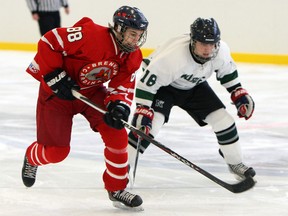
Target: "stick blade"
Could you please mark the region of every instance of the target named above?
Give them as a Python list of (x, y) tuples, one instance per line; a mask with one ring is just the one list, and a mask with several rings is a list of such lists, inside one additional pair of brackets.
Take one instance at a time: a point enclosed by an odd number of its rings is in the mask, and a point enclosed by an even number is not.
[(253, 178), (253, 177), (250, 176), (248, 177), (244, 180), (236, 184), (229, 185), (228, 184), (226, 188), (232, 192), (235, 193), (239, 193), (244, 192), (254, 187), (255, 183), (256, 183)]

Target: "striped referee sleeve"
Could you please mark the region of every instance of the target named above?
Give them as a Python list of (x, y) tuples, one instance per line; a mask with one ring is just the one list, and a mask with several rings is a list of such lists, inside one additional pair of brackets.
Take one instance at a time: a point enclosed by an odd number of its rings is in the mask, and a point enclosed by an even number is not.
[(46, 12), (59, 11), (61, 7), (68, 7), (68, 0), (26, 0), (28, 7), (32, 13), (34, 11)]

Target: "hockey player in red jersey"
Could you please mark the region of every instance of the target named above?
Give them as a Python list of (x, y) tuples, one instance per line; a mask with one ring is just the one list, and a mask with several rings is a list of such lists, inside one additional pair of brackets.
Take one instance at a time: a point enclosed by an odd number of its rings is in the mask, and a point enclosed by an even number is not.
[[(113, 24), (106, 27), (95, 24), (90, 18), (84, 17), (73, 26), (68, 28), (56, 28), (46, 33), (39, 41), (37, 54), (26, 71), (40, 82), (36, 116), (37, 124), (37, 140), (27, 148), (22, 171), (22, 179), (25, 186), (30, 187), (35, 183), (37, 167), (48, 164), (61, 162), (68, 156), (70, 149), (70, 142), (73, 116), (80, 113), (87, 119), (92, 130), (100, 133), (105, 145), (104, 156), (106, 165), (106, 169), (103, 175), (103, 180), (110, 199), (121, 203), (129, 207), (136, 207), (142, 205), (142, 200), (140, 196), (132, 194), (125, 190), (128, 180), (127, 133), (121, 120), (128, 121), (135, 85), (135, 72), (139, 69), (142, 59), (142, 54), (139, 48), (146, 42), (148, 21), (138, 8), (127, 6), (122, 6), (113, 15)], [(105, 116), (74, 97), (71, 91), (72, 87), (76, 89), (107, 111)], [(108, 89), (103, 85), (107, 81)]]

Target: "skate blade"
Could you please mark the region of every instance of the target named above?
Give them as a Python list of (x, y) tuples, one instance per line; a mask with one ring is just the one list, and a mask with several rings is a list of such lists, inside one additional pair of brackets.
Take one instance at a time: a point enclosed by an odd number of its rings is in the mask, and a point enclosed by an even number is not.
[(113, 201), (112, 203), (115, 208), (118, 208), (124, 210), (131, 211), (135, 212), (144, 211), (144, 208), (142, 206), (132, 207), (127, 206), (122, 203), (117, 201)]

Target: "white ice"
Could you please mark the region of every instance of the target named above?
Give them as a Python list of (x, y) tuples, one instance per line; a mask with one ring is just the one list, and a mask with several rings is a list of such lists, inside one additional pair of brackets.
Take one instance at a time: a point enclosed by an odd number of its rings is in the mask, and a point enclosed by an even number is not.
[[(188, 215), (199, 216), (272, 216), (288, 216), (288, 137), (287, 133), (288, 125), (288, 118), (287, 114), (288, 106), (288, 67), (273, 65), (238, 64), (238, 68), (243, 85), (254, 98), (256, 105), (255, 114), (250, 120), (246, 121), (237, 117), (235, 107), (231, 105), (229, 96), (225, 89), (211, 76), (210, 81), (211, 85), (222, 99), (230, 113), (235, 117), (238, 128), (245, 163), (254, 167), (257, 173), (256, 178), (258, 182), (254, 188), (244, 193), (234, 194), (221, 187), (153, 145), (140, 157), (135, 184), (131, 191), (141, 195), (144, 201), (143, 206), (145, 210), (141, 212), (128, 212), (114, 208), (109, 200), (106, 192), (103, 188), (102, 175), (104, 170), (103, 149), (103, 144), (98, 134), (92, 132), (83, 117), (77, 116), (74, 122), (71, 153), (66, 160), (58, 164), (44, 166), (38, 169), (37, 181), (33, 187), (28, 189), (23, 186), (20, 174), (25, 150), (35, 139), (35, 106), (37, 98), (38, 83), (24, 71), (34, 57), (34, 52), (0, 51), (0, 216), (7, 216), (80, 216), (109, 215), (184, 216)], [(186, 113), (175, 107), (172, 111), (170, 121), (155, 139), (192, 162), (216, 176), (230, 183), (235, 183), (234, 177), (229, 173), (224, 162), (217, 152), (218, 148), (215, 136), (209, 127), (200, 128)]]

